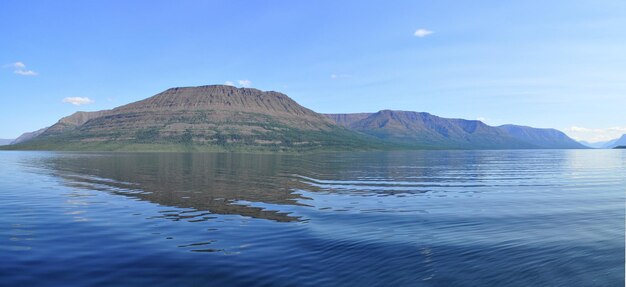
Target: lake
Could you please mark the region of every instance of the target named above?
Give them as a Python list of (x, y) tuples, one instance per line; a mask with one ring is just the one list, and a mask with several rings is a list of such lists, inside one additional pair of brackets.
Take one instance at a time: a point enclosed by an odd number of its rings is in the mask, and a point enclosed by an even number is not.
[(0, 286), (352, 286), (624, 286), (626, 159), (625, 150), (509, 150), (505, 151), (429, 151), (329, 153), (298, 155), (275, 155), (224, 153), (100, 153), (0, 152)]

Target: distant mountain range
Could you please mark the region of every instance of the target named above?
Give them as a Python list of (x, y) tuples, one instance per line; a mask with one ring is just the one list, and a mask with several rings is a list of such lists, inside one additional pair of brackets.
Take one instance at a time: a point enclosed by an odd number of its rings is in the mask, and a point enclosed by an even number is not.
[(444, 118), (421, 112), (383, 110), (375, 113), (341, 114), (325, 114), (338, 124), (356, 131), (374, 136), (387, 141), (409, 144), (417, 144), (425, 148), (478, 149), (525, 148), (585, 148), (581, 144), (570, 138), (560, 131), (553, 129), (542, 129), (513, 125), (505, 125), (497, 127), (493, 127), (476, 120), (454, 119)]
[(605, 148), (614, 148), (620, 146), (626, 146), (626, 134), (623, 134), (621, 137), (615, 140), (610, 142), (605, 145)]
[(266, 92), (249, 88), (238, 88), (221, 85), (173, 88), (146, 99), (109, 110), (93, 112), (79, 112), (61, 119), (55, 125), (33, 132), (24, 134), (3, 149), (61, 150), (120, 150), (129, 151), (152, 150), (166, 151), (213, 150), (258, 150), (279, 151), (302, 150), (433, 149), (505, 149), (540, 148), (586, 148), (561, 132), (553, 129), (541, 129), (512, 125), (494, 127), (475, 120), (452, 119), (442, 118), (426, 113), (384, 110), (374, 113), (344, 114), (332, 114), (322, 115), (300, 105), (284, 94), (272, 91)]
[(11, 144), (14, 140), (10, 139), (0, 139), (0, 146), (5, 145)]
[(609, 149), (614, 148), (618, 146), (626, 146), (626, 134), (624, 134), (619, 138), (607, 141), (599, 142), (592, 142), (594, 143), (584, 141), (580, 141), (580, 143), (588, 147), (597, 148)]

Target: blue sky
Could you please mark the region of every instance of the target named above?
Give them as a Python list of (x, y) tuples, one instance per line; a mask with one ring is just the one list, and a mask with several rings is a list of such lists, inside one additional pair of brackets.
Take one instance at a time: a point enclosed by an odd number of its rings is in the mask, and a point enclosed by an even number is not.
[(595, 141), (614, 138), (626, 131), (626, 1), (245, 1), (21, 1), (0, 1), (0, 123), (0, 138), (14, 138), (22, 133), (53, 124), (60, 118), (80, 110), (91, 111), (111, 108), (151, 96), (170, 87), (228, 83), (284, 92), (304, 106), (323, 113), (373, 112), (383, 109), (425, 111), (439, 116), (482, 120), (491, 125), (510, 123), (560, 129), (577, 138)]

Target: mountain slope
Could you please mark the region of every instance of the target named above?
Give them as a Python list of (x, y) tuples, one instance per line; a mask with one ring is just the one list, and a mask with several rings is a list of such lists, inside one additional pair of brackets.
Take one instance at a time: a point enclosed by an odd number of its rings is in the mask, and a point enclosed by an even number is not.
[(301, 106), (284, 94), (273, 92), (264, 92), (260, 90), (219, 85), (194, 87), (173, 88), (146, 99), (109, 110), (96, 112), (79, 112), (64, 118), (32, 140), (24, 143), (16, 148), (79, 150), (134, 150), (138, 149), (177, 150), (222, 148), (227, 147), (244, 147), (270, 149), (296, 149), (329, 148), (346, 149), (377, 146), (380, 142), (339, 126), (329, 119)]
[(451, 119), (443, 118), (426, 113), (402, 111), (383, 110), (376, 113), (342, 114), (326, 114), (326, 116), (334, 120), (340, 125), (389, 141), (409, 143), (425, 147), (442, 148), (480, 149), (489, 148), (499, 149), (504, 148), (585, 148), (561, 132), (553, 129), (538, 129), (529, 127), (510, 125), (495, 127), (489, 126), (479, 121), (459, 119)]
[(352, 114), (323, 114), (332, 120), (339, 125), (349, 128), (352, 124), (356, 122), (364, 119), (373, 114), (371, 113), (356, 113)]
[(11, 139), (0, 139), (0, 145), (6, 145), (11, 144), (11, 142), (15, 141)]
[(593, 148), (608, 149), (623, 145), (626, 145), (626, 134), (623, 134), (621, 137), (606, 141), (596, 142), (592, 142), (580, 141), (580, 143), (586, 146)]
[(50, 127), (31, 133), (27, 133), (15, 140), (15, 144), (2, 149), (73, 150), (176, 151), (252, 149), (273, 151), (323, 149), (341, 150), (364, 149), (504, 149), (527, 148), (583, 148), (558, 130), (508, 125), (495, 127), (473, 120), (443, 118), (426, 113), (384, 110), (376, 113), (344, 114), (318, 114), (300, 105), (287, 96), (277, 92), (218, 85), (194, 87), (172, 88), (146, 99), (108, 110), (93, 112), (78, 112), (63, 118)]
[(55, 124), (45, 129), (40, 135), (52, 135), (57, 134), (76, 129), (84, 124), (88, 121), (108, 114), (111, 111), (107, 110), (106, 111), (84, 112), (77, 112), (69, 116), (62, 118)]
[(570, 138), (562, 132), (555, 129), (544, 129), (515, 125), (504, 125), (496, 127), (507, 132), (510, 136), (541, 148), (554, 148), (571, 149), (584, 148), (586, 147)]
[(609, 142), (602, 147), (604, 148), (614, 148), (620, 146), (626, 146), (626, 134), (623, 134), (621, 137), (615, 140)]
[(17, 144), (31, 140), (37, 137), (42, 134), (42, 133), (48, 129), (48, 127), (46, 127), (36, 131), (24, 133), (10, 143), (13, 144)]
[(504, 148), (536, 148), (534, 146), (509, 136), (505, 131), (489, 126), (479, 121), (443, 118), (426, 113), (403, 111), (382, 110), (376, 113), (368, 114), (361, 114), (357, 116), (345, 115), (326, 115), (332, 119), (341, 119), (338, 123), (357, 131), (390, 141), (417, 145), (429, 148), (450, 148), (473, 149)]

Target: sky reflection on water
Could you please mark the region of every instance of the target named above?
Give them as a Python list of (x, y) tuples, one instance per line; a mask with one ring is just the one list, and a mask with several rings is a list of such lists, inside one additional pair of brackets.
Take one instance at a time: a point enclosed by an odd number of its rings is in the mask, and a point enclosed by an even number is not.
[(540, 151), (429, 151), (374, 153), (340, 153), (297, 155), (138, 153), (75, 153), (7, 152), (0, 153), (0, 225), (0, 249), (5, 256), (0, 261), (0, 278), (10, 285), (66, 285), (67, 281), (90, 285), (106, 284), (155, 285), (353, 285), (464, 286), (470, 285), (549, 286), (624, 286), (624, 196), (626, 157), (625, 151), (582, 150), (578, 151)]

